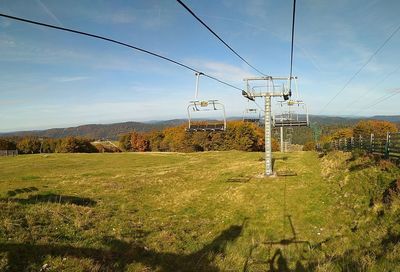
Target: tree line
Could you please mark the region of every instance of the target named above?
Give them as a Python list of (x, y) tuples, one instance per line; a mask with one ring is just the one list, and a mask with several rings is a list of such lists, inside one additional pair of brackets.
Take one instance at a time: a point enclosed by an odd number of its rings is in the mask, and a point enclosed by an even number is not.
[(0, 138), (0, 150), (17, 150), (21, 154), (49, 153), (94, 153), (99, 151), (95, 146), (90, 143), (94, 140), (88, 138), (82, 137), (75, 137), (71, 136), (59, 139), (49, 138), (40, 138), (33, 136), (26, 136), (24, 137)]
[[(179, 125), (149, 132), (142, 132), (134, 131), (120, 135), (119, 140), (119, 146), (122, 151), (137, 152), (147, 152), (151, 151), (168, 152), (186, 152), (219, 151), (235, 150), (246, 151), (264, 151), (264, 129), (252, 123), (248, 123), (241, 121), (230, 121), (227, 125), (227, 130), (223, 132), (185, 132), (185, 125)], [(34, 136), (26, 136), (22, 137), (18, 137), (0, 138), (0, 150), (17, 150), (21, 154), (50, 153), (87, 153), (104, 152), (104, 146), (99, 145), (94, 139), (82, 137), (69, 136), (61, 139), (51, 138), (41, 138)], [(272, 145), (273, 151), (279, 151), (279, 142), (273, 138)], [(110, 150), (107, 152), (115, 152), (120, 150)]]
[[(133, 132), (122, 135), (119, 140), (120, 146), (122, 150), (126, 151), (147, 152), (145, 151), (176, 152), (220, 151), (232, 150), (249, 151), (264, 151), (264, 129), (253, 123), (248, 123), (241, 121), (229, 121), (225, 132), (192, 132), (190, 133), (185, 131), (185, 125), (176, 126), (150, 132)], [(274, 152), (279, 150), (279, 144), (277, 140), (273, 138), (272, 147)]]
[[(124, 151), (139, 152), (155, 151), (164, 152), (184, 152), (217, 151), (235, 150), (246, 151), (264, 151), (264, 129), (253, 123), (248, 123), (241, 121), (230, 121), (227, 125), (227, 130), (223, 132), (195, 132), (189, 133), (185, 131), (185, 125), (180, 125), (159, 130), (154, 130), (150, 132), (142, 132), (134, 131), (120, 135), (119, 142), (120, 149)], [(33, 136), (18, 137), (0, 138), (0, 150), (17, 150), (22, 154), (47, 153), (85, 153), (106, 152), (103, 146), (93, 143), (94, 139), (82, 137), (77, 137), (71, 136), (59, 139), (51, 138), (41, 138)], [(372, 132), (376, 138), (385, 138), (387, 132), (398, 132), (396, 124), (388, 121), (368, 120), (359, 122), (353, 126), (331, 129), (328, 134), (325, 128), (318, 142), (310, 141), (304, 144), (304, 150), (313, 150), (317, 144), (322, 147), (329, 148), (331, 142), (337, 139), (354, 137), (360, 135), (370, 135)], [(279, 136), (274, 134), (272, 145), (273, 151), (278, 151), (280, 147), (277, 139)], [(120, 150), (108, 150), (108, 152), (115, 152)], [(296, 129), (296, 135), (300, 132)]]
[(385, 139), (388, 133), (394, 133), (400, 131), (395, 123), (389, 121), (375, 120), (363, 120), (354, 125), (354, 126), (343, 128), (338, 129), (330, 134), (325, 134), (319, 139), (318, 143), (310, 142), (304, 145), (307, 150), (314, 149), (317, 143), (322, 149), (329, 150), (331, 147), (331, 141), (347, 138), (363, 136), (364, 138), (368, 138), (372, 133), (376, 139)]

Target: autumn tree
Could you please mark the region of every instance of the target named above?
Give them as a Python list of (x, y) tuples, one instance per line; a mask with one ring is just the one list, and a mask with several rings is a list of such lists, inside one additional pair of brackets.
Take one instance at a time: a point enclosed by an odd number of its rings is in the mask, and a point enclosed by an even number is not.
[(150, 142), (150, 150), (153, 151), (165, 151), (161, 145), (163, 140), (165, 136), (163, 132), (155, 130), (147, 134), (147, 138)]
[(120, 134), (119, 141), (119, 147), (124, 151), (130, 151), (132, 147), (131, 144), (131, 137), (129, 133), (121, 135)]
[(354, 135), (369, 135), (372, 133), (377, 138), (385, 138), (387, 134), (387, 132), (397, 132), (398, 130), (395, 124), (391, 122), (387, 121), (377, 120), (365, 120), (357, 123), (357, 124), (354, 128)]
[(94, 153), (98, 152), (96, 148), (91, 144), (91, 140), (86, 138), (69, 136), (70, 137), (63, 138), (59, 144), (56, 148), (56, 152), (61, 153)]
[[(274, 152), (280, 151), (280, 144), (278, 140), (273, 138), (272, 137), (271, 146), (271, 150)], [(264, 147), (263, 152), (265, 149)]]
[(131, 149), (132, 151), (141, 152), (150, 151), (150, 141), (145, 137), (144, 133), (140, 133), (133, 131), (130, 136)]
[(306, 143), (305, 143), (303, 147), (303, 151), (312, 151), (316, 149), (316, 145), (315, 142), (311, 141)]
[(254, 150), (257, 144), (257, 136), (254, 129), (253, 124), (247, 123), (240, 121), (233, 121), (228, 123), (227, 130), (225, 136), (225, 146), (226, 150), (230, 150), (234, 149), (235, 150), (250, 151)]
[(345, 138), (349, 138), (353, 137), (353, 129), (351, 128), (340, 128), (342, 129), (338, 129), (332, 136), (331, 139), (335, 140)]
[(42, 140), (41, 147), (41, 152), (44, 153), (52, 153), (56, 152), (57, 146), (60, 145), (60, 144), (62, 140), (60, 139), (58, 139), (46, 138)]
[(16, 145), (13, 141), (6, 139), (1, 139), (0, 137), (0, 150), (14, 150), (16, 149)]
[(192, 133), (187, 133), (185, 130), (185, 125), (180, 125), (182, 126), (173, 127), (164, 129), (163, 132), (165, 136), (162, 141), (161, 143), (161, 147), (165, 150), (176, 152), (190, 152), (194, 151), (194, 149), (191, 142)]
[(30, 154), (39, 153), (41, 145), (41, 142), (35, 137), (25, 137), (21, 139), (20, 139), (17, 144), (16, 146), (19, 152), (25, 154)]

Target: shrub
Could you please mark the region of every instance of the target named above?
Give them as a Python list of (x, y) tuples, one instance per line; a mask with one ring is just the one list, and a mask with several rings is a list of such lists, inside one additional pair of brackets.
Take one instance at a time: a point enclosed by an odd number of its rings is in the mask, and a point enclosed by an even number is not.
[(316, 143), (312, 141), (310, 142), (306, 142), (308, 143), (304, 144), (303, 149), (305, 151), (314, 151), (316, 148)]
[(16, 143), (13, 142), (13, 141), (5, 139), (0, 139), (0, 150), (15, 150), (16, 148)]
[(24, 154), (28, 154), (39, 153), (41, 145), (41, 142), (35, 137), (25, 137), (18, 141), (18, 142), (16, 146), (19, 152)]
[(61, 140), (60, 144), (57, 147), (56, 152), (61, 153), (95, 153), (99, 151), (91, 144), (91, 140), (86, 138), (78, 137), (74, 137), (70, 136), (65, 138)]

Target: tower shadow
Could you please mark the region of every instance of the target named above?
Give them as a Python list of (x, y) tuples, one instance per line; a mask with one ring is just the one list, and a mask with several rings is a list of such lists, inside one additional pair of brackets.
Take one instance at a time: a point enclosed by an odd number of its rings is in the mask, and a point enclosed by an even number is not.
[[(306, 267), (299, 261), (301, 260), (296, 260), (296, 264), (294, 269), (290, 269), (288, 259), (284, 255), (283, 248), (291, 245), (295, 245), (298, 252), (299, 250), (298, 245), (306, 245), (308, 249), (312, 248), (310, 241), (298, 239), (296, 231), (290, 214), (286, 217), (289, 222), (290, 228), (292, 234), (290, 238), (285, 238), (278, 240), (264, 241), (260, 243), (257, 243), (251, 247), (248, 256), (244, 265), (243, 272), (251, 271), (251, 266), (256, 265), (260, 265), (264, 267), (263, 271), (276, 272), (298, 272), (313, 271), (313, 266)], [(265, 259), (257, 259), (252, 256), (255, 249), (259, 247), (264, 247), (267, 246), (267, 250), (269, 253), (269, 257)], [(271, 255), (271, 248), (276, 248), (272, 256)]]
[[(234, 242), (241, 234), (243, 229), (243, 225), (233, 225), (223, 231), (209, 243), (205, 245), (199, 250), (187, 255), (170, 252), (159, 252), (149, 249), (143, 245), (138, 243), (130, 243), (111, 237), (104, 237), (104, 243), (109, 249), (104, 249), (85, 247), (77, 247), (66, 245), (38, 244), (20, 243), (0, 243), (0, 253), (6, 253), (7, 259), (8, 271), (29, 271), (35, 267), (39, 270), (47, 256), (57, 257), (71, 257), (81, 259), (90, 259), (101, 267), (100, 271), (126, 271), (128, 264), (140, 263), (148, 267), (152, 270), (163, 271), (219, 271), (218, 267), (213, 263), (217, 255), (224, 253), (228, 244)], [(141, 233), (145, 236), (149, 233)]]

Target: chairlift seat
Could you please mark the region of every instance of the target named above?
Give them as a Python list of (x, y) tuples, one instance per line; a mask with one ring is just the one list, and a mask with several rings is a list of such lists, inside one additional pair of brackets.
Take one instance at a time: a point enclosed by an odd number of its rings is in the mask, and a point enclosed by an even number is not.
[(309, 122), (306, 120), (277, 120), (279, 121), (274, 121), (273, 124), (274, 127), (307, 127), (309, 126)]
[(258, 118), (244, 118), (243, 120), (244, 122), (253, 123), (259, 123), (260, 121), (260, 119)]
[[(225, 109), (224, 105), (215, 99), (209, 100), (197, 100), (198, 94), (198, 88), (199, 78), (202, 73), (196, 73), (196, 84), (195, 101), (190, 101), (187, 107), (188, 119), (188, 126), (185, 130), (188, 132), (207, 131), (211, 132), (222, 131), (226, 131), (226, 118)], [(208, 112), (207, 114), (212, 113), (217, 113), (222, 118), (217, 118), (217, 120), (209, 121), (209, 118), (199, 122), (197, 121), (192, 121), (197, 119), (196, 115), (202, 114), (201, 112)], [(196, 117), (194, 118), (192, 117), (192, 113)]]
[(199, 131), (208, 132), (220, 132), (225, 131), (225, 124), (223, 123), (210, 123), (208, 124), (191, 124), (190, 127), (186, 128), (186, 131), (189, 132), (201, 132)]

